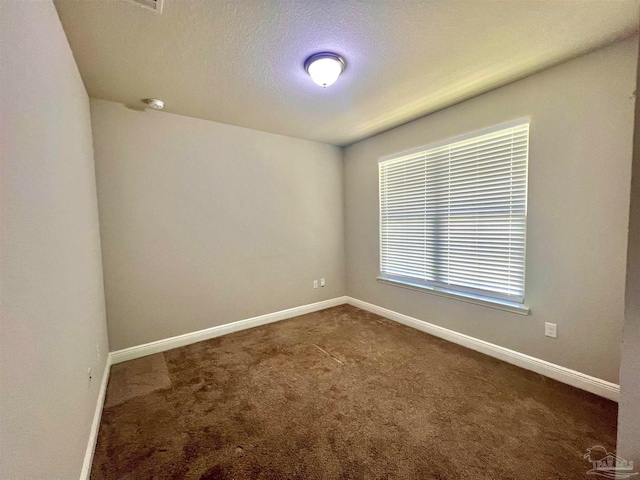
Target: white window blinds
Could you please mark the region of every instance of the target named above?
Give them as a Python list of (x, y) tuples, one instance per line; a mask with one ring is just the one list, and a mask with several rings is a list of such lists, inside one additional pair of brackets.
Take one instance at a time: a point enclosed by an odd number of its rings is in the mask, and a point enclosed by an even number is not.
[(496, 129), (392, 158), (382, 159), (379, 164), (380, 198), (380, 251), (381, 277), (471, 294), (522, 303), (524, 298), (526, 207), (529, 124), (521, 122)]

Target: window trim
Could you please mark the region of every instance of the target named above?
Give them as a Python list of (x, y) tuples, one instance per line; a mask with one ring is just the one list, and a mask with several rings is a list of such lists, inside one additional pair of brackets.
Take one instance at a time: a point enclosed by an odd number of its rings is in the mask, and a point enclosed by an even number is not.
[(380, 157), (378, 160), (378, 164), (392, 160), (401, 160), (403, 157), (416, 154), (423, 151), (437, 148), (471, 139), (476, 137), (494, 133), (498, 131), (519, 126), (525, 123), (531, 123), (531, 117), (522, 117), (517, 119), (476, 130), (463, 134), (434, 142), (414, 148)]
[[(525, 303), (525, 294), (518, 301), (490, 295), (485, 295), (477, 291), (465, 291), (464, 287), (459, 289), (433, 283), (427, 283), (409, 278), (395, 276), (381, 273), (381, 264), (379, 260), (379, 266), (377, 282), (397, 286), (480, 305), (494, 308), (523, 315), (529, 315), (530, 309)], [(401, 161), (406, 157), (429, 150), (468, 140), (502, 130), (528, 124), (530, 132), (531, 117), (521, 117), (516, 119), (435, 142), (378, 158), (378, 164), (394, 160)], [(525, 195), (525, 223), (524, 266), (523, 273), (525, 277), (523, 281), (523, 291), (526, 295), (526, 243), (528, 219), (528, 191), (529, 187), (528, 174), (528, 169), (530, 145), (530, 133), (527, 145), (527, 161)], [(382, 240), (382, 197), (379, 190), (378, 232), (379, 234), (378, 245), (379, 251), (378, 256), (380, 260)]]
[(522, 315), (529, 315), (531, 309), (523, 303), (519, 303), (481, 295), (473, 293), (464, 292), (448, 288), (434, 286), (416, 281), (380, 274), (377, 278), (378, 283), (401, 287), (426, 293), (484, 306)]

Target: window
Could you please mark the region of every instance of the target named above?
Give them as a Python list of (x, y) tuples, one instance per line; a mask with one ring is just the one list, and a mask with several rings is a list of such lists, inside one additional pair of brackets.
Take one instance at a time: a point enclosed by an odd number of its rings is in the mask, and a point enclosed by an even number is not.
[(381, 159), (379, 165), (380, 199), (380, 280), (429, 289), (435, 293), (448, 294), (517, 307), (524, 302), (526, 207), (529, 122), (519, 121), (401, 154)]

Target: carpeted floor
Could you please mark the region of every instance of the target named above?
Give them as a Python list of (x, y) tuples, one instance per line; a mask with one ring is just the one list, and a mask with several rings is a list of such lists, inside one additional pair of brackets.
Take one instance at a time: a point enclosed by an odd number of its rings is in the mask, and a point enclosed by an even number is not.
[(582, 458), (587, 448), (598, 445), (615, 450), (617, 405), (611, 402), (352, 307), (345, 305), (120, 364), (112, 368), (91, 477), (95, 479), (372, 479), (582, 479), (591, 465)]

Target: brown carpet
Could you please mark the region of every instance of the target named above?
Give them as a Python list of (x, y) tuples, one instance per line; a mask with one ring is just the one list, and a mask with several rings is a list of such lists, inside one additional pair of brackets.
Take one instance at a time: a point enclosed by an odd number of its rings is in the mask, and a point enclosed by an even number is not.
[(382, 479), (583, 479), (590, 466), (582, 457), (588, 447), (598, 445), (615, 450), (617, 405), (611, 402), (347, 305), (244, 331), (118, 365), (113, 366), (91, 475), (93, 479)]

